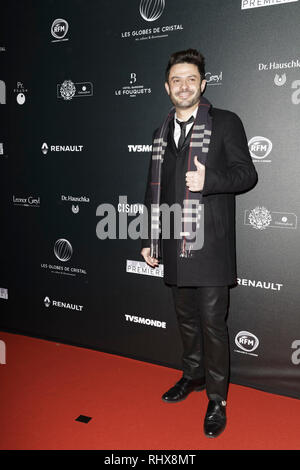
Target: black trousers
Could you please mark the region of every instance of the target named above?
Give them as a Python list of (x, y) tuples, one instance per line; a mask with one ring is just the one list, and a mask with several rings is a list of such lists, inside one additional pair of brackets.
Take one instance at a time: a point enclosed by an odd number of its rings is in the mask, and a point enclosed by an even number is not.
[(229, 290), (228, 286), (193, 287), (182, 287), (172, 286), (172, 290), (176, 314), (183, 345), (183, 353), (182, 360), (183, 376), (192, 379), (200, 379), (205, 378), (207, 395), (210, 400), (226, 400), (227, 396), (229, 377), (229, 347), (228, 332), (226, 320), (228, 308), (229, 294)]

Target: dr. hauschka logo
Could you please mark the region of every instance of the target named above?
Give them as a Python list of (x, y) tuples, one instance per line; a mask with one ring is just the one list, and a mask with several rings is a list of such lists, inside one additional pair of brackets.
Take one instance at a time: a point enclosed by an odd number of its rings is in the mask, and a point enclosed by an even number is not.
[[(285, 62), (271, 61), (258, 64), (258, 71), (265, 73), (272, 71), (276, 71), (275, 76), (272, 73), (272, 85), (279, 90), (286, 90), (287, 87), (290, 87), (292, 91), (291, 96), (291, 100), (292, 104), (296, 105), (300, 105), (300, 80), (297, 78), (291, 81), (288, 76), (287, 72), (288, 70), (290, 75), (294, 70), (298, 71), (300, 67), (300, 59), (296, 57)], [(286, 91), (283, 92), (286, 93)]]
[(293, 213), (270, 211), (264, 206), (258, 206), (253, 209), (245, 211), (245, 215), (244, 222), (245, 225), (250, 225), (254, 228), (261, 231), (267, 228), (278, 228), (297, 229), (297, 216)]
[(46, 156), (49, 152), (55, 152), (59, 153), (62, 152), (66, 153), (73, 152), (83, 152), (84, 146), (82, 145), (53, 145), (47, 146), (49, 145), (45, 142), (44, 142), (41, 147), (42, 154)]
[(275, 85), (280, 86), (278, 87), (285, 85), (286, 83), (287, 77), (286, 73), (285, 73), (281, 75), (277, 74), (275, 75), (274, 80)]
[(54, 249), (54, 253), (55, 255), (60, 261), (65, 262), (69, 261), (71, 258), (73, 253), (73, 249), (71, 244), (68, 240), (64, 239), (59, 239), (55, 242)]
[(222, 71), (218, 74), (212, 74), (211, 72), (207, 72), (205, 75), (205, 78), (208, 86), (218, 86), (222, 85), (223, 76), (223, 72)]
[(4, 81), (2, 80), (0, 80), (0, 104), (6, 104), (6, 85)]
[(44, 304), (46, 308), (53, 307), (61, 308), (66, 309), (74, 310), (78, 311), (82, 311), (83, 309), (83, 305), (80, 305), (67, 302), (59, 300), (50, 300), (50, 299), (47, 295), (44, 299)]
[(0, 340), (0, 364), (5, 365), (6, 363), (6, 345), (4, 341), (2, 340)]
[(54, 42), (62, 41), (66, 41), (69, 39), (64, 36), (66, 36), (69, 28), (69, 26), (68, 22), (64, 19), (57, 19), (53, 21), (51, 28), (51, 33), (54, 38), (56, 38), (51, 41)]
[(161, 16), (164, 10), (165, 6), (165, 0), (141, 0), (139, 10), (141, 15), (143, 19), (150, 22), (155, 21)]
[(156, 23), (152, 26), (161, 16), (164, 10), (165, 6), (165, 0), (141, 0), (139, 8), (139, 12), (142, 19), (149, 24), (145, 27), (129, 31), (125, 31), (121, 32), (121, 38), (124, 39), (133, 38), (137, 41), (142, 41), (156, 39), (160, 39), (168, 37), (170, 33), (183, 31), (183, 24), (159, 25)]
[(137, 80), (137, 76), (136, 73), (130, 73), (128, 81), (129, 85), (123, 86), (121, 89), (115, 90), (115, 95), (118, 96), (126, 96), (132, 98), (134, 98), (139, 95), (146, 95), (151, 94), (151, 88), (144, 87), (144, 85), (142, 85), (136, 84)]
[(236, 352), (247, 354), (254, 356), (258, 356), (257, 354), (253, 354), (253, 350), (254, 351), (258, 348), (259, 344), (259, 340), (258, 339), (254, 334), (247, 331), (240, 331), (235, 337), (235, 344), (238, 346), (239, 350), (233, 350)]
[(299, 365), (300, 363), (300, 340), (294, 340), (291, 346), (292, 349), (294, 350), (292, 354), (291, 359), (292, 364), (297, 365)]
[(74, 82), (71, 80), (66, 80), (62, 83), (57, 85), (57, 98), (62, 98), (67, 101), (74, 99), (72, 98), (93, 96), (93, 84), (90, 82)]
[(25, 88), (22, 82), (17, 82), (17, 87), (13, 90), (16, 94), (16, 100), (19, 105), (23, 105), (25, 103), (26, 99), (26, 94), (28, 91), (29, 90)]
[(273, 146), (272, 142), (267, 138), (262, 136), (256, 136), (252, 138), (251, 138), (249, 142), (248, 141), (249, 150), (250, 154), (254, 161), (255, 162), (271, 162), (271, 160), (266, 160), (266, 159), (270, 154), (272, 150)]
[(80, 205), (78, 204), (85, 203), (90, 203), (90, 201), (89, 197), (83, 196), (75, 196), (67, 195), (69, 196), (61, 195), (61, 202), (66, 203), (64, 202), (71, 203), (71, 210), (73, 214), (78, 214), (80, 210)]
[(241, 8), (242, 10), (262, 7), (266, 7), (275, 5), (291, 3), (296, 2), (298, 2), (298, 0), (242, 0), (241, 3)]

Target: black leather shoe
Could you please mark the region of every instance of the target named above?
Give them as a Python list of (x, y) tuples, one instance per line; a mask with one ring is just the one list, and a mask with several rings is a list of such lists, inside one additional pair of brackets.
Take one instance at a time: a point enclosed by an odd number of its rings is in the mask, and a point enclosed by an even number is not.
[(215, 438), (219, 436), (224, 430), (226, 426), (226, 401), (218, 401), (210, 400), (208, 406), (207, 411), (204, 422), (204, 431), (206, 436), (210, 438)]
[(205, 379), (194, 380), (182, 377), (177, 383), (162, 396), (162, 400), (166, 402), (172, 403), (181, 401), (185, 399), (191, 392), (203, 390), (205, 387)]

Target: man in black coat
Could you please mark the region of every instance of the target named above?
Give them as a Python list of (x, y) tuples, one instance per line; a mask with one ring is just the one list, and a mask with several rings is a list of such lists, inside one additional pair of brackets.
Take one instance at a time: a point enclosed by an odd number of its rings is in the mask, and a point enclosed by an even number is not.
[[(180, 249), (182, 241), (172, 233), (170, 238), (162, 240), (162, 258), (164, 266), (164, 280), (172, 289), (176, 314), (183, 345), (183, 374), (181, 379), (161, 397), (166, 402), (177, 402), (186, 398), (192, 391), (206, 388), (209, 401), (204, 423), (204, 431), (207, 437), (217, 437), (226, 427), (226, 407), (229, 377), (229, 354), (228, 333), (226, 321), (229, 297), (229, 286), (236, 284), (235, 221), (235, 194), (249, 190), (257, 183), (257, 174), (248, 149), (247, 140), (243, 126), (238, 116), (232, 112), (214, 108), (202, 96), (206, 86), (204, 57), (197, 50), (178, 51), (172, 55), (167, 66), (165, 88), (175, 108), (174, 118), (169, 120), (164, 153), (162, 161), (159, 183), (153, 183), (153, 156), (150, 165), (145, 199), (145, 203), (149, 213), (153, 198), (152, 184), (160, 184), (160, 202), (170, 207), (175, 203), (182, 205), (186, 193), (201, 195), (201, 201), (204, 207), (204, 243), (201, 249), (194, 251), (192, 257), (182, 256)], [(201, 105), (207, 106), (208, 112), (207, 116), (211, 127), (207, 134), (209, 146), (204, 164), (195, 156), (191, 167), (191, 147), (196, 145), (200, 148), (203, 144), (193, 144), (193, 127)], [(150, 252), (150, 241), (146, 239), (142, 242), (142, 255), (147, 263), (154, 268), (160, 260)]]

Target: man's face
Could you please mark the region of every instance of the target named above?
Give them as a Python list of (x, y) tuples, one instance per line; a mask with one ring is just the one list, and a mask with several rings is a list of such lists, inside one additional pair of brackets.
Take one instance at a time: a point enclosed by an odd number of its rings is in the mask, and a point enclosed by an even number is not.
[(185, 109), (191, 108), (198, 103), (206, 85), (206, 80), (201, 80), (200, 74), (197, 66), (189, 63), (182, 63), (171, 66), (168, 82), (165, 83), (166, 90), (172, 102), (176, 108)]

